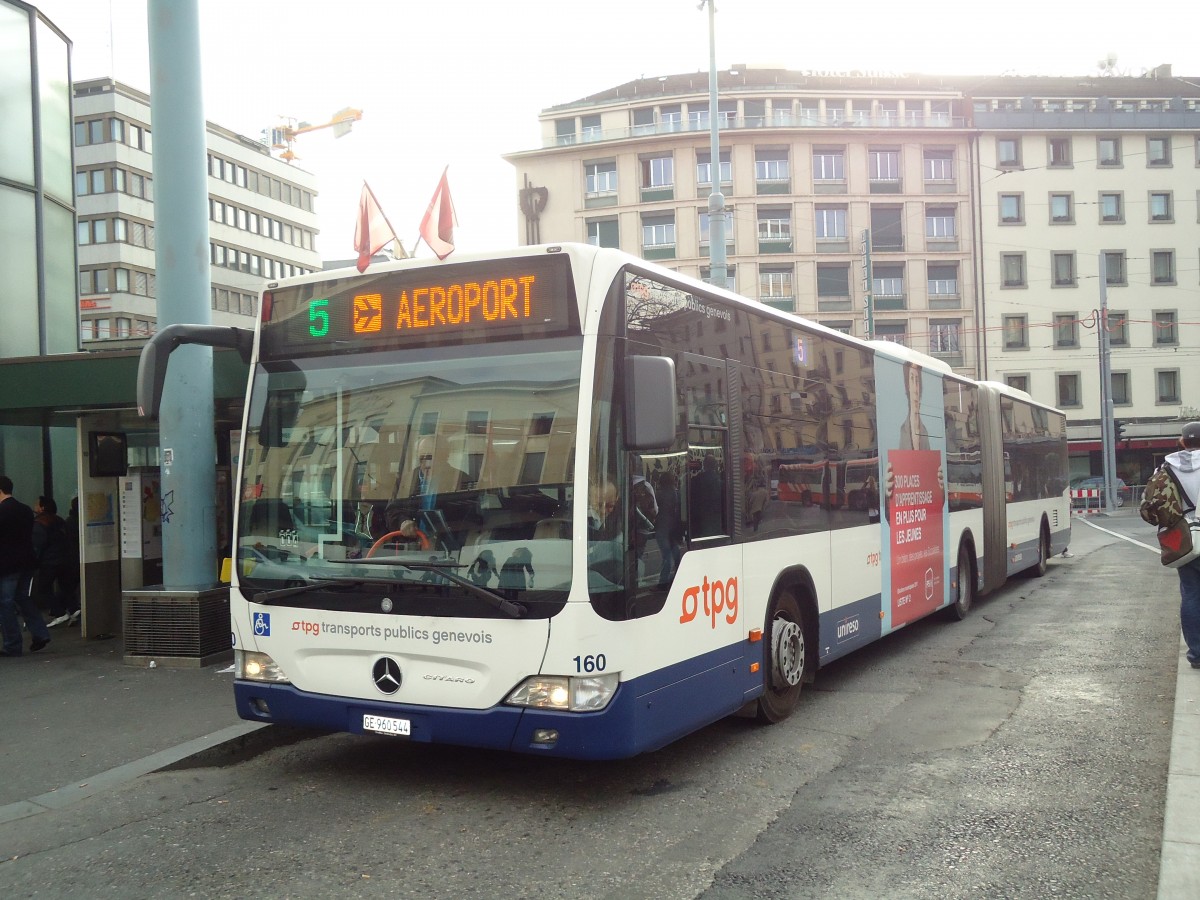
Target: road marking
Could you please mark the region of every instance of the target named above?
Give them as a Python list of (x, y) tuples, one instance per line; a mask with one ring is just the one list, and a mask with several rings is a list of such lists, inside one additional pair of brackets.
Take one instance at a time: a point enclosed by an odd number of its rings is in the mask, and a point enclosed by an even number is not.
[(1160, 553), (1160, 548), (1143, 543), (1133, 538), (1118, 533), (1102, 527), (1090, 520), (1086, 519), (1079, 519), (1080, 524), (1085, 524), (1095, 529), (1155, 553)]

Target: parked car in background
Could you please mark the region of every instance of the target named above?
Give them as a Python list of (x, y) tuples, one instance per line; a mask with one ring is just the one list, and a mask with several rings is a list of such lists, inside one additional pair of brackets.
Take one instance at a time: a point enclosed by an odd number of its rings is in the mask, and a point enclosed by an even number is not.
[[(1091, 475), (1073, 478), (1070, 482), (1070, 489), (1072, 493), (1072, 508), (1078, 509), (1085, 508), (1104, 508), (1106, 504), (1104, 480), (1102, 476)], [(1115, 478), (1116, 506), (1120, 508), (1128, 501), (1132, 500), (1132, 489), (1119, 477)], [(1073, 495), (1077, 491), (1098, 491), (1097, 495), (1093, 497), (1077, 497)]]

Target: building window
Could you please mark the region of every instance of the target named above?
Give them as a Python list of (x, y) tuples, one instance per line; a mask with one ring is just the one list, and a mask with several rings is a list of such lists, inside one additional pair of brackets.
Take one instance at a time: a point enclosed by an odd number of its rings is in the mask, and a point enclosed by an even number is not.
[(1130, 379), (1130, 372), (1112, 372), (1110, 375), (1111, 398), (1114, 405), (1119, 405), (1126, 406), (1131, 404)]
[(598, 247), (619, 248), (619, 227), (617, 219), (598, 219), (587, 221), (587, 243)]
[(794, 272), (791, 266), (785, 267), (760, 267), (759, 274), (759, 299), (765, 301), (794, 300)]
[(1053, 193), (1049, 195), (1050, 219), (1051, 223), (1060, 224), (1074, 223), (1073, 193)]
[(642, 188), (654, 188), (673, 187), (674, 183), (673, 164), (673, 156), (661, 156), (641, 160)]
[(1110, 346), (1128, 346), (1129, 342), (1128, 329), (1128, 315), (1126, 311), (1108, 311), (1107, 326)]
[(924, 178), (926, 182), (954, 182), (954, 154), (952, 149), (925, 149), (923, 153), (923, 160)]
[(1017, 137), (997, 138), (996, 146), (998, 167), (1006, 168), (1017, 168), (1021, 166), (1021, 140)]
[(642, 215), (643, 247), (673, 247), (675, 243), (675, 229), (674, 214), (662, 214)]
[(1057, 406), (1064, 408), (1081, 406), (1080, 393), (1080, 377), (1078, 373), (1057, 373)]
[(872, 249), (883, 251), (902, 251), (904, 247), (903, 224), (903, 208), (899, 206), (882, 206), (873, 204), (870, 211), (871, 215), (871, 239)]
[(884, 301), (878, 304), (879, 308), (896, 309), (904, 309), (904, 269), (903, 264), (888, 263), (875, 265), (872, 272), (872, 292), (876, 301)]
[[(722, 286), (731, 291), (737, 292), (736, 269), (736, 265), (732, 264), (727, 264), (725, 282)], [(713, 284), (711, 267), (706, 266), (702, 266), (700, 270), (701, 276), (701, 280), (706, 283)]]
[(1053, 167), (1072, 167), (1072, 145), (1071, 138), (1048, 138), (1048, 166)]
[(1180, 402), (1179, 380), (1179, 370), (1156, 370), (1156, 391), (1158, 403), (1170, 403), (1174, 404)]
[(1152, 136), (1147, 138), (1147, 167), (1169, 167), (1171, 163), (1171, 143), (1169, 137), (1161, 136)]
[(758, 237), (760, 242), (770, 242), (779, 243), (790, 242), (792, 237), (790, 208), (766, 208), (758, 210)]
[(615, 194), (617, 190), (617, 173), (615, 160), (605, 162), (585, 164), (585, 190), (588, 195)]
[(1097, 145), (1097, 164), (1102, 167), (1118, 167), (1122, 165), (1121, 138), (1116, 136), (1098, 138)]
[(1159, 346), (1172, 346), (1178, 344), (1178, 334), (1176, 314), (1174, 311), (1155, 311), (1154, 316), (1154, 345)]
[(1000, 220), (1001, 224), (1024, 224), (1023, 199), (1023, 194), (1001, 194), (999, 198)]
[(844, 148), (813, 148), (813, 179), (817, 182), (845, 182), (844, 153)]
[(831, 240), (844, 241), (848, 238), (847, 227), (847, 206), (817, 206), (815, 210), (816, 240)]
[(1012, 374), (1005, 376), (1005, 383), (1011, 388), (1029, 393), (1029, 374)]
[[(711, 241), (710, 228), (710, 214), (706, 211), (699, 211), (700, 246), (708, 247)], [(727, 249), (732, 251), (734, 241), (733, 212), (732, 208), (727, 208), (724, 216), (725, 222), (724, 238)]]
[(1002, 253), (1000, 259), (1001, 263), (1002, 287), (1009, 288), (1026, 287), (1025, 253), (1019, 253)]
[(1152, 285), (1172, 285), (1176, 283), (1175, 260), (1174, 250), (1151, 250), (1151, 261)]
[(755, 149), (755, 165), (756, 181), (760, 183), (786, 183), (790, 179), (788, 154), (788, 150), (775, 150)]
[(1103, 255), (1106, 284), (1110, 286), (1127, 284), (1126, 256), (1124, 251), (1104, 251)]
[(1054, 321), (1055, 347), (1060, 348), (1075, 348), (1079, 347), (1077, 317), (1075, 313), (1055, 313)]
[(900, 151), (895, 149), (872, 149), (868, 151), (869, 183), (875, 184), (900, 185)]
[(850, 297), (850, 264), (817, 264), (817, 291), (818, 309), (842, 308), (843, 303), (849, 309)]
[(1099, 194), (1100, 206), (1100, 222), (1105, 223), (1119, 223), (1124, 221), (1123, 208), (1123, 195), (1119, 192), (1106, 193)]
[(952, 206), (926, 206), (926, 238), (936, 240), (952, 240), (956, 238), (956, 208)]
[(958, 263), (944, 264), (930, 262), (927, 266), (927, 291), (931, 303), (952, 299), (957, 302), (959, 296), (958, 279)]
[(1052, 256), (1052, 282), (1055, 287), (1073, 287), (1077, 286), (1075, 258), (1074, 252), (1054, 252)]
[(1149, 219), (1151, 223), (1173, 222), (1173, 212), (1172, 193), (1168, 192), (1149, 192)]
[(704, 102), (693, 102), (688, 104), (688, 129), (694, 131), (710, 129), (709, 110), (709, 104)]
[(1023, 314), (1012, 314), (1002, 316), (1002, 329), (1004, 346), (1004, 350), (1028, 349), (1028, 339), (1027, 316)]
[(884, 321), (875, 323), (875, 331), (874, 338), (880, 340), (891, 341), (906, 346), (908, 345), (907, 336), (907, 323), (902, 321)]
[[(711, 151), (697, 151), (697, 184), (711, 186), (712, 182), (711, 161)], [(722, 185), (732, 185), (732, 173), (730, 157), (730, 151), (721, 151), (719, 157), (720, 179)]]
[(583, 141), (594, 141), (599, 140), (603, 137), (600, 115), (589, 115), (581, 117), (581, 134)]
[(931, 320), (929, 338), (929, 352), (933, 354), (961, 354), (960, 339), (961, 320)]

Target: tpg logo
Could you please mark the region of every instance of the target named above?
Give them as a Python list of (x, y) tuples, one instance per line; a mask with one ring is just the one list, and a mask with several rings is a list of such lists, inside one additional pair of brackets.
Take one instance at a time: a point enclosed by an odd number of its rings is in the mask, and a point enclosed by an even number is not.
[(686, 589), (682, 596), (681, 623), (686, 623), (695, 619), (701, 605), (701, 597), (704, 616), (710, 620), (710, 627), (716, 629), (718, 618), (723, 617), (726, 623), (733, 624), (738, 618), (738, 578), (731, 578), (723, 582), (717, 580), (710, 582), (706, 575), (701, 586), (693, 586)]

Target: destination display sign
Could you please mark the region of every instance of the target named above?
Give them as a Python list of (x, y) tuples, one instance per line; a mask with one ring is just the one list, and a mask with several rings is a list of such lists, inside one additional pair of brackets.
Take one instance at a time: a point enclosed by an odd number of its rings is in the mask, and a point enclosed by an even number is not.
[(555, 336), (579, 333), (569, 256), (562, 254), (413, 268), (296, 285), (264, 293), (260, 356), (269, 358)]

